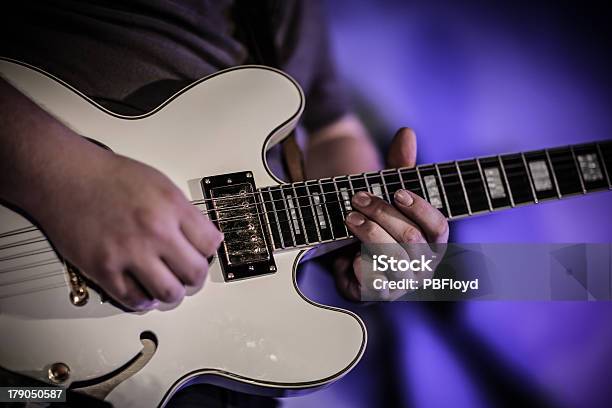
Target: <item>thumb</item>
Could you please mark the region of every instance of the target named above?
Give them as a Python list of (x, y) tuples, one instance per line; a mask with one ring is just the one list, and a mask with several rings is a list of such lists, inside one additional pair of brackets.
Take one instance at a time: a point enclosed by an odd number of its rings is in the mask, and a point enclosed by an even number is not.
[(416, 155), (417, 151), (416, 136), (413, 130), (409, 128), (400, 128), (395, 135), (390, 145), (387, 157), (387, 163), (391, 168), (408, 167), (414, 167), (416, 164)]

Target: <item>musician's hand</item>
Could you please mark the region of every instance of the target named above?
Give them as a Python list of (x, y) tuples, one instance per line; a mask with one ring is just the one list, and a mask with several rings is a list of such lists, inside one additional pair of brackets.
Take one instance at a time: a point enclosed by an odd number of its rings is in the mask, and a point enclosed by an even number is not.
[[(395, 195), (393, 206), (371, 194), (363, 192), (356, 194), (353, 198), (352, 203), (355, 210), (347, 216), (346, 223), (351, 232), (362, 242), (374, 244), (391, 244), (446, 243), (448, 238), (448, 224), (445, 217), (425, 200), (417, 195), (406, 190), (398, 190)], [(337, 286), (346, 297), (353, 300), (359, 300), (364, 286), (370, 282), (364, 282), (365, 277), (359, 270), (359, 254), (351, 262), (346, 259), (339, 259), (336, 263), (335, 274)], [(414, 167), (416, 159), (416, 140), (413, 130), (403, 128), (397, 133), (391, 145), (388, 160), (389, 167)], [(383, 292), (378, 292), (379, 297), (386, 298), (391, 294)], [(393, 299), (403, 293), (395, 293)]]
[(209, 220), (204, 217), (195, 206), (191, 205), (180, 190), (164, 175), (152, 168), (139, 162), (96, 148), (94, 153), (85, 148), (82, 157), (70, 159), (80, 161), (78, 174), (64, 174), (61, 182), (48, 197), (44, 207), (35, 216), (59, 252), (117, 301), (130, 309), (141, 310), (155, 306), (156, 301), (172, 303), (182, 300), (186, 286), (197, 286), (202, 284), (208, 268), (207, 257), (212, 256), (222, 240), (222, 235)]

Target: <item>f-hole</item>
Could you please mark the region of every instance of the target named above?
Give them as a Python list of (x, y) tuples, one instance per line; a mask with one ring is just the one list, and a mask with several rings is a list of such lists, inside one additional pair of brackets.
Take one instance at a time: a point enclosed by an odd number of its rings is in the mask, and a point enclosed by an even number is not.
[(70, 389), (93, 397), (102, 400), (116, 387), (121, 383), (131, 377), (142, 369), (151, 359), (157, 350), (158, 344), (157, 338), (153, 332), (149, 331), (145, 331), (140, 334), (140, 340), (143, 346), (142, 350), (138, 354), (125, 364), (119, 368), (103, 376), (93, 379), (71, 383)]

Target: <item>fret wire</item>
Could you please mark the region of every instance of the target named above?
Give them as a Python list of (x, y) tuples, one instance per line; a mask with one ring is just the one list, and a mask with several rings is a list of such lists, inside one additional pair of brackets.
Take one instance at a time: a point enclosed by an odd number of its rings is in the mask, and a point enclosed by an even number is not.
[(373, 192), (369, 183), (366, 176), (365, 177), (365, 172), (364, 174), (364, 179), (366, 187), (366, 191), (367, 191), (372, 194), (373, 194)]
[(575, 155), (574, 148), (573, 146), (569, 146), (569, 148), (571, 152), (575, 167), (578, 174), (583, 194), (586, 194), (587, 190), (586, 190), (582, 174), (582, 172), (578, 165), (578, 162)]
[[(308, 243), (309, 239), (306, 229), (303, 216), (301, 209), (301, 205), (299, 201), (297, 192), (295, 188), (296, 183), (292, 183), (291, 186), (295, 196), (295, 201), (294, 199), (295, 207), (296, 207), (299, 214), (300, 220), (299, 220), (302, 226), (302, 234), (306, 243)], [(290, 199), (293, 200), (293, 197)]]
[(491, 200), (488, 189), (488, 185), (485, 180), (485, 179), (479, 159), (475, 159), (479, 170), (485, 193), (490, 211), (493, 211), (492, 201)]
[(440, 174), (439, 168), (437, 162), (434, 166), (440, 181), (440, 185), (442, 192), (444, 196), (444, 201), (446, 204), (446, 206), (448, 214), (448, 218), (451, 219), (453, 217), (451, 211), (447, 196), (442, 178)]
[[(268, 231), (268, 235), (266, 237), (266, 234), (262, 234), (264, 237), (268, 239), (268, 243), (271, 244), (272, 249), (276, 249), (276, 244), (274, 241), (274, 237), (272, 234), (272, 224), (270, 221), (269, 214), (268, 216), (268, 211), (266, 211), (265, 204), (263, 204), (263, 195), (260, 190), (259, 193), (259, 197), (261, 200), (261, 205), (259, 206), (263, 211), (263, 215), (267, 218), (264, 218), (268, 221), (263, 223), (266, 224), (266, 230)], [(256, 205), (255, 209), (259, 211), (259, 209)], [(260, 214), (257, 214), (258, 218), (259, 218)], [(263, 227), (261, 232), (264, 232)]]
[[(257, 205), (255, 205), (255, 209), (257, 210), (257, 218), (261, 217), (265, 217), (267, 221), (263, 223), (266, 224), (265, 230), (267, 230), (269, 235), (266, 236), (266, 234), (262, 232), (264, 232), (264, 228), (261, 228), (262, 235), (272, 244), (272, 249), (276, 249), (274, 245), (274, 239), (272, 236), (272, 231), (270, 228), (270, 218), (268, 218), (268, 213), (264, 207), (263, 209), (263, 213), (259, 215), (259, 209)], [(263, 202), (263, 197), (261, 193), (258, 189), (259, 197), (261, 200), (262, 206), (264, 205)]]
[(401, 174), (401, 170), (399, 168), (395, 171), (397, 171), (398, 177), (400, 181), (403, 191), (404, 190), (406, 189), (405, 186), (402, 175)]
[(527, 174), (530, 186), (534, 200), (534, 203), (538, 204), (538, 199), (535, 190), (535, 188), (530, 169), (529, 170), (525, 156), (523, 152), (521, 152), (521, 156), (524, 167)]
[(294, 229), (293, 222), (293, 218), (290, 213), (288, 208), (287, 201), (284, 191), (284, 188), (280, 187), (279, 188), (280, 192), (283, 199), (283, 205), (285, 208), (285, 212), (287, 216), (287, 221), (294, 245), (297, 245), (297, 242), (296, 235), (293, 229)]
[[(335, 193), (335, 194), (338, 200), (338, 204), (341, 212), (343, 214), (343, 218), (345, 219), (347, 214), (343, 197), (341, 197), (341, 193), (338, 187), (337, 180), (336, 182), (337, 177), (331, 178), (334, 185)], [(343, 219), (342, 225), (343, 224), (345, 231), (346, 229), (347, 236), (349, 236), (350, 232)]]
[(462, 189), (464, 194), (465, 201), (467, 206), (469, 216), (470, 215), (472, 215), (472, 211), (470, 202), (469, 201), (467, 193), (461, 172), (457, 161), (455, 161), (455, 167), (457, 171)]
[[(327, 205), (324, 203), (326, 202), (325, 197), (325, 193), (321, 183), (321, 179), (318, 180), (319, 191), (321, 195), (322, 199), (322, 200), (321, 204), (327, 216), (327, 219), (329, 223), (329, 230), (331, 234), (333, 240), (337, 239), (336, 238), (334, 232), (334, 227), (332, 223), (331, 217), (328, 210)], [(348, 235), (348, 230), (347, 233)]]
[(421, 190), (424, 197), (428, 193), (426, 193), (421, 174), (418, 166), (415, 167), (417, 177), (420, 184)]
[(275, 218), (277, 223), (277, 227), (279, 231), (279, 236), (281, 241), (281, 245), (284, 249), (286, 246), (282, 232), (280, 228), (280, 220), (279, 220), (276, 208), (271, 191), (270, 187), (268, 190), (268, 194), (269, 194), (272, 202), (272, 206)]
[(510, 187), (505, 170), (500, 155), (497, 156), (497, 157), (504, 179), (505, 180), (509, 198), (510, 199), (511, 207), (515, 207), (515, 205), (513, 197), (511, 192)]
[(608, 189), (612, 189), (612, 185), (610, 180), (610, 176), (608, 172), (605, 159), (603, 154), (601, 150), (599, 142), (596, 142), (595, 145), (597, 149), (599, 156), (604, 172), (608, 185)]
[(390, 195), (388, 191), (387, 184), (386, 182), (383, 174), (384, 170), (382, 170), (379, 172), (380, 180), (381, 178), (381, 183), (384, 189), (385, 193), (387, 197), (387, 201), (392, 204), (393, 204), (393, 200), (392, 200)]
[(544, 151), (548, 164), (550, 168), (550, 172), (552, 176), (555, 186), (558, 198), (561, 199), (562, 197), (557, 179), (554, 168), (553, 169), (552, 161), (550, 157), (548, 149), (544, 149)]
[[(352, 201), (352, 197), (356, 194), (351, 181), (351, 177), (350, 174), (347, 178), (348, 183), (351, 190), (351, 197), (349, 197), (349, 201)], [(352, 205), (351, 203), (351, 207), (352, 209)]]
[(304, 181), (304, 187), (308, 197), (312, 211), (313, 215), (313, 221), (319, 242), (322, 241), (322, 237), (320, 231), (319, 219), (319, 215), (317, 211), (317, 209), (313, 203), (313, 196), (314, 195), (310, 194), (310, 190)]

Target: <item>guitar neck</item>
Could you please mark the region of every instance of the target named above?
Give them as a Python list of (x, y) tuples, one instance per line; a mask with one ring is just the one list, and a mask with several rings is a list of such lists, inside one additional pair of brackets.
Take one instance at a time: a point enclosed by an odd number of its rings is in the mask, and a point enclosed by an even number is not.
[(407, 189), (421, 196), (451, 220), (549, 200), (561, 199), (576, 195), (612, 189), (610, 178), (612, 174), (612, 140), (591, 143), (448, 162), (422, 165), (412, 168), (390, 169), (376, 172), (306, 181), (259, 189), (261, 201), (264, 205), (268, 234), (275, 249), (309, 246), (352, 237), (344, 222), (346, 215), (352, 210), (351, 197), (359, 191), (366, 191), (392, 203), (394, 193), (399, 189)]

